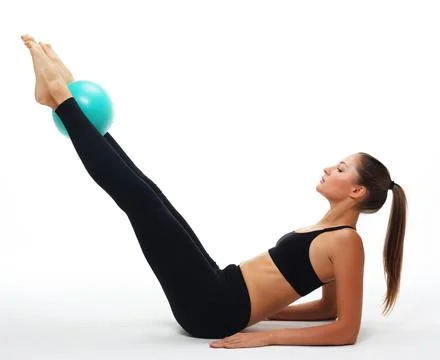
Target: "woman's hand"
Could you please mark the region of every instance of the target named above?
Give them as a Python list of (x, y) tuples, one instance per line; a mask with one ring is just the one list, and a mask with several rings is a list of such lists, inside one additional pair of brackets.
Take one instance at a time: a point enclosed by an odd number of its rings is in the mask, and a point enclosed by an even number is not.
[(267, 332), (252, 332), (244, 333), (240, 332), (233, 335), (210, 343), (209, 345), (214, 348), (236, 348), (259, 347), (271, 345), (270, 343), (271, 333)]

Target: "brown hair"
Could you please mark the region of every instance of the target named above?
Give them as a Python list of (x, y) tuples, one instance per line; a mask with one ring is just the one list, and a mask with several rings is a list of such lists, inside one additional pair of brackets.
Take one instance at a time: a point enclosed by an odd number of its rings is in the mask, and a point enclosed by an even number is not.
[(388, 169), (378, 160), (372, 156), (363, 152), (359, 152), (360, 158), (360, 166), (357, 167), (359, 185), (364, 185), (367, 189), (367, 195), (363, 201), (358, 204), (360, 213), (374, 213), (378, 211), (386, 201), (389, 189), (392, 190), (393, 196), (389, 221), (384, 243), (383, 256), (383, 262), (384, 270), (387, 286), (387, 291), (384, 301), (385, 307), (382, 313), (386, 314), (391, 311), (396, 301), (400, 286), (400, 279), (402, 263), (406, 222), (407, 202), (405, 193), (401, 186), (393, 182), (390, 176)]

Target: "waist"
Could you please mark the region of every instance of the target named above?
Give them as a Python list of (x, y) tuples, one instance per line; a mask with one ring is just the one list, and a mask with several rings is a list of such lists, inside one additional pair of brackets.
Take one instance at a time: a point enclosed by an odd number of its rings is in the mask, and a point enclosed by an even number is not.
[(269, 254), (265, 252), (256, 257), (240, 264), (243, 276), (247, 285), (251, 300), (251, 305), (252, 311), (250, 325), (258, 322), (294, 301), (301, 296), (290, 285), (273, 262)]

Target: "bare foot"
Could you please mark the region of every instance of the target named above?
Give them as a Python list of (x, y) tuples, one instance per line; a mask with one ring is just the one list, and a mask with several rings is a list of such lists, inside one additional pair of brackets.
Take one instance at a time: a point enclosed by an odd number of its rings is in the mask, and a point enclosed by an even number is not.
[(36, 78), (35, 91), (35, 98), (37, 102), (43, 105), (50, 106), (52, 109), (55, 103), (50, 94), (46, 83), (42, 77), (41, 71), (39, 70), (37, 58), (34, 54), (38, 51), (36, 42), (34, 38), (28, 35), (21, 36), (24, 43), (29, 49), (31, 53), (34, 70)]
[(29, 49), (31, 54), (36, 78), (35, 97), (38, 103), (48, 106), (54, 109), (63, 101), (72, 96), (64, 80), (60, 74), (57, 67), (49, 57), (45, 53), (39, 44), (34, 39), (34, 38), (28, 35), (23, 35), (22, 40)]
[(56, 64), (61, 75), (67, 84), (74, 81), (74, 78), (71, 72), (65, 65), (53, 49), (51, 45), (46, 43), (39, 42), (40, 45), (47, 56)]

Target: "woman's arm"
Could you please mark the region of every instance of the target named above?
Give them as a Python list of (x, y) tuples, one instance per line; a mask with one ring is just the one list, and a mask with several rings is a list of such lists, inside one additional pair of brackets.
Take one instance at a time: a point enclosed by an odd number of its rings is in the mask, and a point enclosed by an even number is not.
[(210, 346), (231, 348), (276, 345), (350, 345), (356, 342), (360, 328), (362, 313), (364, 254), (362, 240), (359, 235), (347, 232), (342, 232), (335, 244), (331, 256), (334, 268), (336, 292), (336, 307), (338, 314), (338, 319), (331, 323), (314, 327), (282, 329), (260, 332), (252, 332), (238, 333), (215, 342)]
[(321, 299), (309, 302), (300, 304), (296, 304), (288, 306), (280, 311), (268, 317), (267, 320), (295, 321), (314, 321), (335, 320), (337, 316), (336, 312), (333, 307), (329, 305)]
[(342, 323), (338, 321), (332, 323), (318, 326), (300, 328), (278, 329), (269, 331), (269, 345), (351, 345), (355, 343), (357, 336), (353, 336), (353, 333)]
[(360, 329), (362, 310), (364, 255), (362, 240), (358, 234), (347, 231), (348, 232), (342, 232), (334, 246), (331, 257), (334, 266), (336, 298), (336, 308), (338, 312), (338, 320), (332, 323), (321, 326), (302, 328), (273, 330), (269, 332), (269, 344), (286, 345), (346, 345), (355, 343)]
[(300, 328), (279, 329), (275, 330), (260, 332), (241, 332), (213, 342), (209, 345), (214, 348), (233, 348), (256, 347), (274, 345), (304, 345), (308, 346), (313, 345), (353, 345), (356, 341), (357, 335), (353, 333), (346, 323), (339, 321), (328, 324), (319, 326)]

